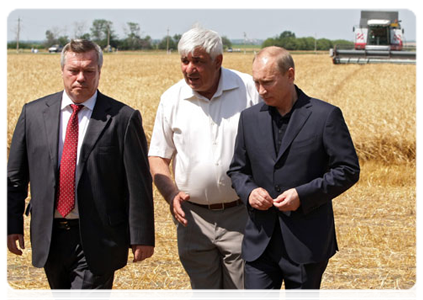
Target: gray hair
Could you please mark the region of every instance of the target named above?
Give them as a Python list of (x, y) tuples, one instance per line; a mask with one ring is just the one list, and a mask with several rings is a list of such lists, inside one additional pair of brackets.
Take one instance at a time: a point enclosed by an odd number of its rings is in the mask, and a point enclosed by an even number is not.
[(67, 44), (66, 44), (62, 50), (61, 55), (61, 66), (63, 70), (63, 68), (65, 64), (65, 60), (67, 52), (81, 53), (85, 53), (93, 50), (96, 52), (97, 56), (97, 62), (99, 70), (101, 70), (103, 62), (103, 53), (100, 47), (95, 43), (91, 41), (83, 39), (74, 39), (76, 40), (72, 40)]
[(223, 49), (222, 40), (218, 33), (214, 31), (206, 29), (196, 26), (183, 34), (178, 44), (178, 50), (180, 55), (186, 55), (189, 53), (193, 54), (194, 50), (198, 48), (202, 48), (210, 55), (213, 61), (218, 55), (223, 54)]

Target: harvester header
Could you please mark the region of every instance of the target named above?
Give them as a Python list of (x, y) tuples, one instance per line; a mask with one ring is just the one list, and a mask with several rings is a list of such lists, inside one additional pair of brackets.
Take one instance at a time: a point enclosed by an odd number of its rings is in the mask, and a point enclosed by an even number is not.
[(415, 64), (416, 60), (416, 51), (406, 51), (404, 48), (404, 31), (401, 27), (397, 11), (361, 11), (361, 16), (359, 26), (353, 26), (354, 38), (354, 49), (346, 49), (341, 46), (335, 46), (335, 48), (330, 50), (330, 55), (333, 59), (333, 64), (359, 63), (363, 64), (370, 63), (402, 63)]

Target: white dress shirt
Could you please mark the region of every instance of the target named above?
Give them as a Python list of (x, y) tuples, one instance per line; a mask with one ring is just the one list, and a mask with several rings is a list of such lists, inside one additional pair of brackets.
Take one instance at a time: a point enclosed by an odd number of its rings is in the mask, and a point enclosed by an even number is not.
[(173, 169), (177, 188), (189, 194), (191, 202), (202, 204), (210, 204), (232, 202), (239, 198), (231, 186), (231, 181), (226, 173), (232, 159), (240, 112), (246, 108), (258, 103), (259, 96), (252, 79), (250, 75), (222, 68), (221, 75), (217, 91), (210, 100), (200, 95), (191, 89), (183, 79), (170, 88), (163, 94), (158, 108), (153, 131), (150, 143), (149, 156), (156, 156), (173, 160)]
[[(78, 135), (77, 158), (77, 165), (78, 167), (81, 146), (83, 142), (88, 126), (91, 116), (93, 110), (96, 102), (97, 96), (97, 91), (93, 96), (86, 101), (80, 105), (85, 106), (78, 112)], [(66, 135), (66, 131), (68, 122), (73, 112), (73, 110), (70, 105), (74, 103), (67, 94), (65, 90), (62, 97), (60, 117), (59, 143), (58, 152), (58, 165), (60, 166), (64, 143)], [(74, 219), (79, 217), (77, 203), (77, 199), (75, 199), (75, 208), (65, 217), (69, 219)], [(63, 218), (57, 210), (55, 210), (55, 218)], [(77, 198), (77, 194), (75, 192), (75, 198)], [(78, 172), (78, 168), (76, 168), (76, 172)]]

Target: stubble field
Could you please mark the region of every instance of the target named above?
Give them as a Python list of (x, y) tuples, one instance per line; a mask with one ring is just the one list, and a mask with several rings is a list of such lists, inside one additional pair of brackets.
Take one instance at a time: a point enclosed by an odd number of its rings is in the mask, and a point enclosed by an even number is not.
[[(360, 181), (351, 189), (333, 201), (338, 239), (340, 251), (331, 259), (322, 283), (322, 289), (410, 289), (416, 282), (416, 67), (408, 65), (333, 65), (327, 55), (310, 55), (293, 55), (296, 65), (296, 84), (307, 94), (339, 106), (343, 112), (359, 156), (362, 170)], [(104, 93), (140, 110), (143, 117), (143, 126), (149, 141), (160, 95), (173, 84), (182, 78), (177, 54), (120, 54), (105, 55), (99, 89)], [(141, 263), (134, 264), (130, 254), (128, 266), (116, 273), (114, 289), (190, 289), (189, 280), (178, 260), (175, 227), (170, 215), (168, 205), (154, 188), (156, 235), (156, 249), (153, 257)], [(8, 69), (7, 98), (8, 122), (7, 143), (9, 147), (14, 128), (23, 104), (47, 94), (62, 90), (59, 55), (9, 54), (7, 59)], [(31, 267), (31, 246), (29, 240), (29, 221), (26, 217), (26, 249), (23, 256), (19, 257), (7, 253), (7, 277), (9, 285), (15, 289), (49, 289), (43, 270)], [(251, 74), (252, 54), (229, 53), (224, 55), (224, 67), (231, 68)]]

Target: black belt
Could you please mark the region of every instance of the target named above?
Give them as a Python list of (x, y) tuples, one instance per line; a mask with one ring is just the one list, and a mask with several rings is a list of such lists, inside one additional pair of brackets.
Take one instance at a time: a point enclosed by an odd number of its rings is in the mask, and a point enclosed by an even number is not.
[(72, 219), (56, 218), (55, 220), (54, 218), (53, 226), (58, 229), (66, 230), (70, 230), (71, 228), (78, 227), (79, 225), (79, 219)]
[(230, 208), (243, 204), (241, 200), (239, 199), (232, 202), (224, 203), (208, 204), (210, 205), (200, 204), (188, 201), (190, 203), (194, 205), (198, 206), (211, 210), (223, 210), (229, 208)]

